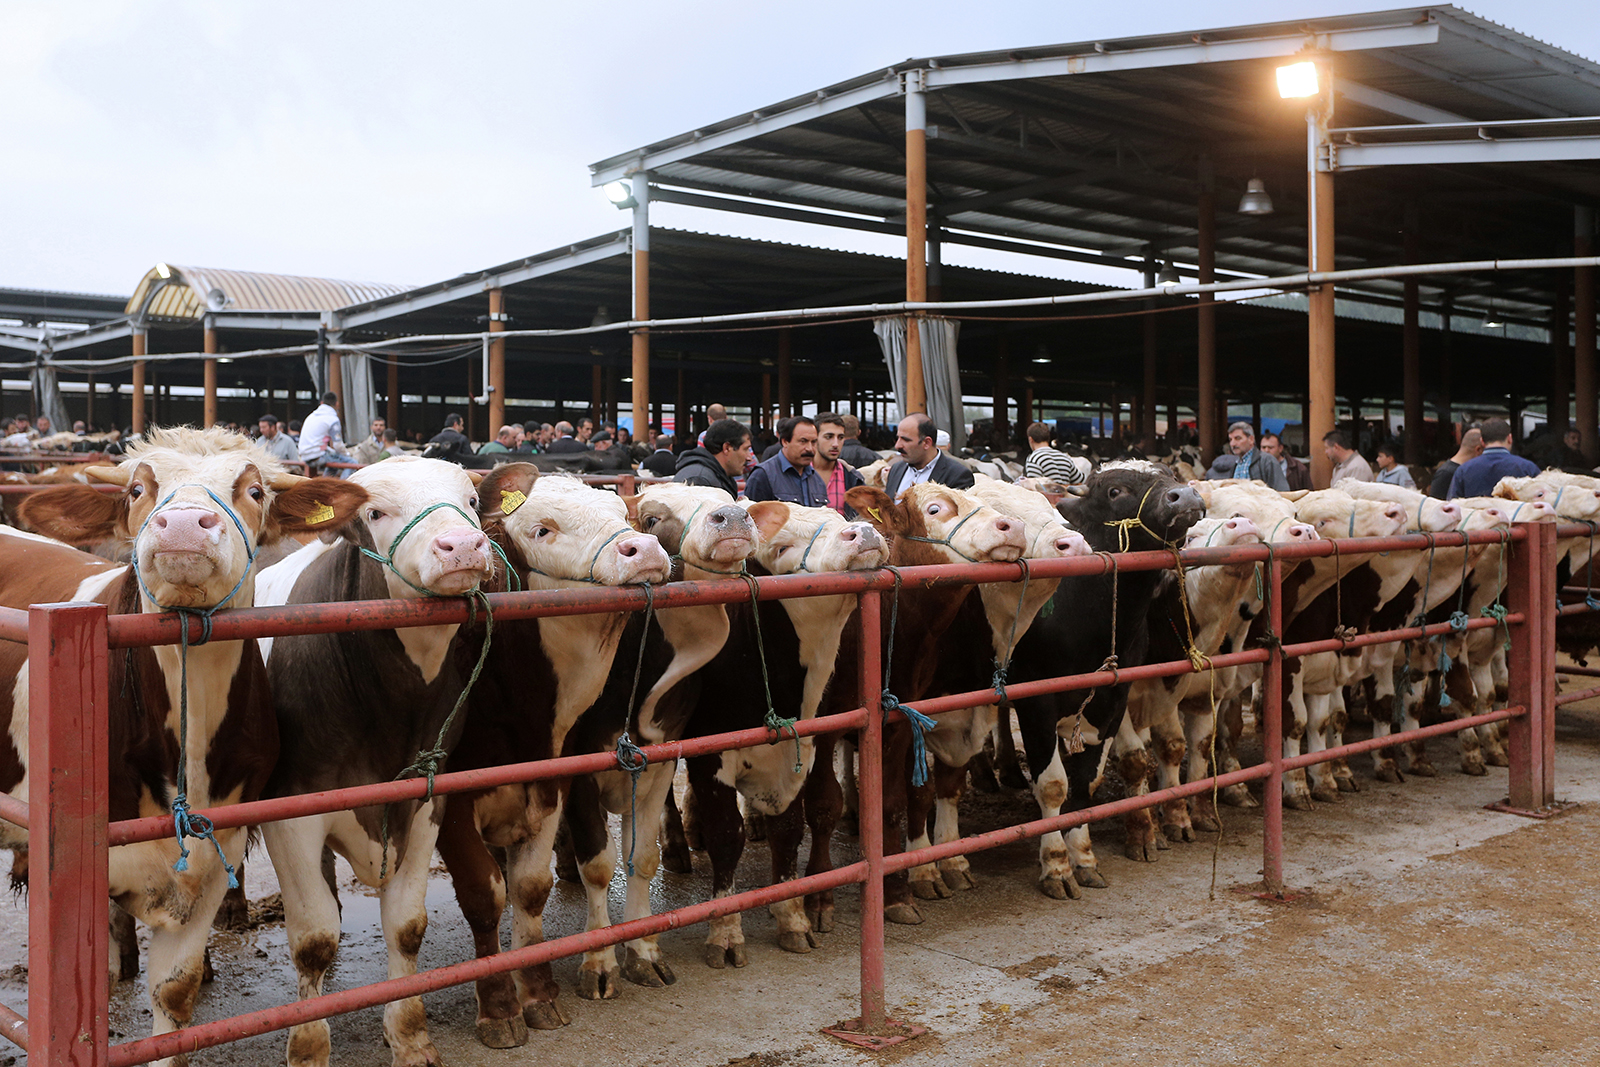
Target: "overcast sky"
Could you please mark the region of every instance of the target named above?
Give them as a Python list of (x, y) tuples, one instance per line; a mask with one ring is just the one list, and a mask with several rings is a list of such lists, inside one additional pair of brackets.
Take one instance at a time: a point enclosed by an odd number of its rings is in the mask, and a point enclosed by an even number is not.
[[(1276, 3), (1137, 1), (1132, 3), (815, 0), (801, 4), (612, 0), (606, 3), (274, 3), (0, 2), (0, 91), (9, 149), (0, 156), (0, 286), (126, 294), (156, 261), (383, 282), (426, 284), (623, 227), (628, 220), (588, 184), (588, 163), (911, 57), (1208, 28), (1379, 9), (1382, 1), (1280, 0)], [(1600, 58), (1600, 20), (1577, 16), (1595, 0), (1482, 0), (1475, 13), (1585, 57)], [(652, 210), (657, 225), (896, 254), (894, 239), (661, 205)], [(946, 260), (1081, 278), (1087, 268), (947, 247)]]

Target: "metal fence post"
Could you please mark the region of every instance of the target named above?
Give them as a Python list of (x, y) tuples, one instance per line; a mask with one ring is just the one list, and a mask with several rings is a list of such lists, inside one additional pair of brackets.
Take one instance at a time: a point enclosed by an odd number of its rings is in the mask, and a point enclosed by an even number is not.
[(35, 605), (29, 612), (29, 813), (30, 823), (28, 988), (30, 1063), (84, 1067), (104, 1067), (108, 1062), (108, 745), (107, 734), (108, 680), (107, 608), (102, 604)]
[(1554, 524), (1540, 523), (1526, 525), (1527, 537), (1520, 545), (1507, 545), (1512, 557), (1508, 563), (1507, 606), (1510, 611), (1524, 613), (1525, 620), (1511, 628), (1513, 648), (1507, 659), (1509, 704), (1526, 708), (1527, 714), (1508, 721), (1509, 792), (1508, 803), (1510, 808), (1533, 812), (1554, 803), (1554, 702), (1555, 658), (1554, 627), (1557, 598), (1554, 570), (1556, 531)]
[(1263, 843), (1263, 882), (1265, 892), (1275, 895), (1283, 894), (1283, 662), (1281, 643), (1283, 634), (1282, 591), (1282, 565), (1275, 557), (1269, 560), (1268, 591), (1268, 622), (1270, 635), (1269, 658), (1264, 666), (1263, 695), (1260, 714), (1265, 759), (1271, 769), (1265, 781)]
[(861, 1028), (868, 1033), (883, 1027), (886, 1019), (883, 842), (883, 726), (880, 702), (883, 679), (881, 652), (881, 593), (871, 590), (860, 596), (860, 694), (867, 713), (867, 723), (859, 735), (858, 810), (861, 849), (867, 870), (861, 899)]

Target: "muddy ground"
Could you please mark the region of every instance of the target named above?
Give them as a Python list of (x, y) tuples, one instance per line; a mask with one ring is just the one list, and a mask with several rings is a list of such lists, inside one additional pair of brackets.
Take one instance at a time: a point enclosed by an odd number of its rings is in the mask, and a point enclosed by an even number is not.
[[(844, 1047), (819, 1031), (857, 1013), (857, 890), (839, 892), (839, 928), (808, 956), (782, 952), (766, 913), (747, 914), (748, 969), (713, 971), (700, 962), (703, 925), (663, 935), (678, 983), (657, 991), (630, 986), (612, 1003), (578, 1002), (575, 959), (555, 965), (574, 1025), (533, 1036), (522, 1050), (487, 1051), (473, 1039), (473, 992), (466, 986), (426, 997), (433, 1035), (447, 1063), (472, 1067), (539, 1062), (678, 1065), (991, 1064), (1002, 1067), (1072, 1059), (1103, 1064), (1351, 1064), (1402, 1060), (1419, 1065), (1600, 1063), (1600, 1033), (1593, 1025), (1600, 984), (1591, 928), (1600, 906), (1600, 867), (1589, 848), (1600, 830), (1600, 704), (1562, 710), (1558, 730), (1557, 791), (1582, 807), (1545, 823), (1483, 810), (1507, 793), (1504, 769), (1473, 779), (1454, 771), (1454, 742), (1434, 742), (1441, 777), (1382, 785), (1359, 763), (1364, 791), (1312, 812), (1286, 812), (1285, 873), (1302, 895), (1292, 904), (1265, 903), (1243, 892), (1261, 878), (1261, 811), (1225, 809), (1222, 839), (1175, 846), (1151, 865), (1122, 858), (1119, 826), (1096, 825), (1097, 850), (1110, 887), (1062, 903), (1034, 890), (1036, 846), (1020, 843), (973, 857), (978, 889), (924, 905), (925, 924), (888, 931), (888, 999), (892, 1014), (929, 1028), (926, 1036), (877, 1054)], [(213, 935), (217, 979), (202, 996), (201, 1020), (254, 1010), (293, 998), (283, 925), (269, 917), (249, 932)], [(342, 956), (326, 987), (330, 992), (383, 978), (376, 901), (345, 873)], [(430, 922), (422, 966), (461, 960), (471, 946), (445, 877), (437, 875), (428, 895)], [(22, 906), (0, 901), (0, 1001), (25, 1011), (26, 921)], [(377, 1008), (334, 1022), (335, 1064), (387, 1067)], [(1026, 794), (968, 795), (963, 827), (976, 832), (1036, 816)], [(273, 1034), (194, 1057), (201, 1064), (272, 1064), (282, 1060), (283, 1034)], [(143, 1036), (149, 1024), (143, 982), (115, 987), (111, 1023), (120, 1036)], [(582, 928), (582, 887), (558, 881), (547, 912), (546, 931), (553, 937)], [(693, 876), (663, 875), (654, 893), (658, 909), (697, 901), (710, 884), (703, 854)], [(253, 901), (276, 889), (264, 854), (248, 866), (247, 888)], [(748, 853), (740, 884), (763, 884), (768, 854), (757, 844)], [(0, 1067), (28, 1062), (5, 1046)], [(849, 843), (835, 849), (840, 862), (854, 858)]]

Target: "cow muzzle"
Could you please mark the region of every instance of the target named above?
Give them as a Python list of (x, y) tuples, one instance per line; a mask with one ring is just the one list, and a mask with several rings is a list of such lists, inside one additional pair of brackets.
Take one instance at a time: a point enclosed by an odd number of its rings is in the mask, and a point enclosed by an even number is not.
[(614, 542), (609, 551), (603, 550), (600, 558), (596, 561), (595, 576), (605, 584), (633, 584), (666, 582), (670, 577), (671, 564), (669, 556), (654, 535), (637, 535)]
[(486, 534), (475, 527), (460, 525), (436, 535), (429, 544), (429, 567), (434, 573), (428, 581), (422, 583), (429, 591), (439, 595), (458, 595), (468, 592), (493, 573)]
[(195, 606), (187, 603), (198, 594), (202, 601), (206, 598), (199, 588), (222, 577), (218, 572), (223, 568), (227, 554), (223, 542), (228, 529), (222, 516), (210, 508), (173, 506), (155, 513), (148, 522), (145, 545), (136, 546), (136, 552), (147, 551), (146, 566), (156, 581), (184, 591), (184, 595), (163, 596), (163, 602), (179, 606)]
[(727, 566), (740, 564), (752, 554), (756, 545), (755, 527), (747, 512), (737, 505), (723, 505), (705, 514), (698, 528), (689, 531), (685, 540), (702, 547), (702, 558), (716, 564)]

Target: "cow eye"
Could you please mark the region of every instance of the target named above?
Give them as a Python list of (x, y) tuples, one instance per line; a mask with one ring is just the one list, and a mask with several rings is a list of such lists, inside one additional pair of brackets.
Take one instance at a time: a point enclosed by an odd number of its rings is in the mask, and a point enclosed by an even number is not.
[(652, 528), (658, 524), (660, 520), (658, 516), (649, 516), (644, 519), (644, 524), (647, 529)]
[(1119, 488), (1113, 487), (1108, 490), (1108, 499), (1115, 499), (1122, 495), (1123, 491)]
[(378, 509), (369, 509), (367, 515), (368, 521), (375, 522), (382, 518), (384, 513)]
[(941, 505), (936, 502), (928, 505), (926, 509), (927, 514), (932, 515), (937, 515), (941, 513), (942, 509)]
[(781, 556), (789, 551), (794, 546), (788, 545), (781, 545), (777, 551), (777, 555)]
[(536, 529), (534, 534), (535, 538), (543, 538), (551, 533), (549, 527), (541, 526)]
[(135, 499), (141, 498), (144, 492), (142, 484), (138, 483), (133, 483), (129, 488), (129, 494), (131, 499)]
[(468, 500), (469, 509), (476, 510), (479, 506), (480, 501), (478, 495), (474, 494)]
[(252, 500), (259, 502), (264, 499), (264, 491), (260, 485), (252, 485), (248, 491), (248, 494)]

